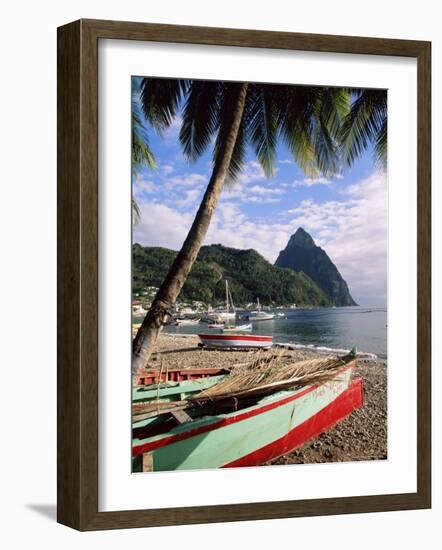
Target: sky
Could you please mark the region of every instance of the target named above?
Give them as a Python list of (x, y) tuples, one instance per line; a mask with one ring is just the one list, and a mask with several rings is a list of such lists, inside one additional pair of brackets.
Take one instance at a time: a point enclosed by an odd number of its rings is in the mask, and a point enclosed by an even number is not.
[[(369, 150), (351, 167), (332, 177), (309, 178), (305, 176), (283, 144), (278, 145), (275, 177), (267, 179), (250, 148), (247, 152), (246, 163), (239, 179), (232, 187), (225, 188), (215, 212), (204, 244), (222, 244), (230, 247), (256, 250), (270, 262), (274, 263), (280, 250), (284, 249), (291, 235), (301, 226), (309, 232), (317, 244), (325, 250), (346, 281), (353, 297), (359, 305), (387, 305), (387, 257), (388, 195), (386, 174), (374, 165), (373, 151)], [(168, 130), (160, 138), (148, 127), (149, 144), (157, 160), (157, 168), (153, 170), (143, 167), (133, 177), (132, 186), (134, 196), (140, 208), (141, 218), (133, 231), (133, 241), (145, 246), (160, 246), (179, 251), (191, 225), (209, 179), (212, 167), (210, 148), (196, 163), (189, 163), (182, 153), (178, 138), (180, 122), (179, 115)]]

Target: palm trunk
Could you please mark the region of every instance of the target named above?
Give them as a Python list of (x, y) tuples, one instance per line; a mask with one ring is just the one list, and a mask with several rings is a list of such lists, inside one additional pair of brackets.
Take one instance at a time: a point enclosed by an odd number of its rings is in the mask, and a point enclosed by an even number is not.
[(207, 232), (213, 214), (221, 194), (234, 149), (243, 114), (247, 92), (247, 82), (238, 87), (238, 96), (236, 106), (232, 113), (230, 129), (212, 173), (207, 189), (190, 230), (179, 253), (176, 257), (151, 306), (133, 342), (132, 373), (136, 374), (147, 365), (163, 325), (185, 282), (198, 254)]

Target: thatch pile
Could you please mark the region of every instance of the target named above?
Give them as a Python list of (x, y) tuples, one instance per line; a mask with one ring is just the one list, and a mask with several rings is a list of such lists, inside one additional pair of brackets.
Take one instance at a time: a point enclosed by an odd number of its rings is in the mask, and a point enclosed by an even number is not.
[(339, 375), (343, 368), (355, 360), (355, 356), (351, 354), (343, 357), (327, 356), (293, 362), (292, 358), (282, 352), (262, 355), (256, 360), (232, 367), (230, 372), (218, 383), (185, 400), (173, 402), (161, 402), (159, 398), (154, 402), (133, 404), (133, 422), (166, 413), (176, 414), (180, 411), (191, 410), (202, 412), (210, 408), (211, 414), (241, 407), (255, 402), (264, 396), (286, 389), (294, 389), (302, 387), (332, 381), (337, 383), (341, 379)]
[(294, 362), (285, 362), (279, 353), (256, 359), (252, 364), (234, 368), (231, 373), (215, 385), (201, 392), (190, 400), (198, 405), (230, 398), (239, 398), (269, 394), (287, 388), (295, 388), (340, 379), (337, 375), (345, 365), (354, 360), (354, 355), (348, 355), (344, 357), (328, 356)]

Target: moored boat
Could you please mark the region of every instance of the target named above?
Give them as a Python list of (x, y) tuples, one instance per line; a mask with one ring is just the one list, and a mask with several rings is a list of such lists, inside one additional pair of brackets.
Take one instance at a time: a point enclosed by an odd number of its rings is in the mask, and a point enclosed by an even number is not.
[(285, 382), (246, 389), (231, 394), (230, 398), (216, 392), (216, 388), (227, 380), (229, 375), (212, 376), (199, 380), (190, 379), (176, 384), (153, 385), (133, 390), (134, 405), (133, 442), (132, 450), (134, 471), (156, 471), (249, 466), (259, 465), (284, 455), (299, 447), (307, 441), (328, 430), (363, 404), (363, 384), (360, 378), (352, 379), (352, 372), (356, 361), (350, 360), (325, 380), (318, 377), (316, 382), (293, 388)]
[(254, 335), (234, 334), (198, 334), (203, 346), (212, 347), (235, 348), (268, 348), (272, 346), (273, 342), (273, 336)]
[(252, 325), (253, 324), (249, 323), (247, 324), (239, 325), (233, 326), (235, 325), (229, 326), (223, 326), (222, 329), (223, 332), (245, 331), (251, 330), (252, 329)]
[(224, 309), (214, 309), (213, 314), (217, 316), (220, 320), (225, 321), (231, 320), (236, 318), (236, 313), (228, 283), (226, 279), (225, 283), (226, 305)]
[(248, 320), (253, 322), (262, 321), (266, 321), (273, 320), (275, 317), (274, 313), (263, 311), (258, 297), (257, 302), (257, 309), (256, 311), (252, 311), (248, 316)]
[(177, 320), (176, 318), (174, 324), (178, 326), (182, 325), (183, 326), (190, 326), (199, 324), (200, 320), (201, 319), (190, 319), (178, 318)]

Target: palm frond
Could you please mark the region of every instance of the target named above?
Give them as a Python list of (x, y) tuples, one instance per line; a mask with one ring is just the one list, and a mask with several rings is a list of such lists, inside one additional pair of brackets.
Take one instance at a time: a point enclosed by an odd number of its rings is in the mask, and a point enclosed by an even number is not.
[(338, 141), (339, 133), (342, 121), (349, 109), (350, 91), (344, 88), (298, 87), (283, 85), (276, 93), (279, 110), (279, 128), (280, 134), (300, 168), (309, 176), (316, 176), (320, 174), (329, 175), (337, 172), (340, 168), (340, 159)]
[(341, 88), (322, 88), (318, 90), (316, 99), (313, 103), (312, 129), (312, 140), (318, 167), (321, 172), (325, 175), (332, 175), (336, 173), (340, 170), (341, 163), (338, 139), (343, 120), (349, 111), (350, 105), (350, 90)]
[(386, 157), (387, 119), (387, 94), (386, 90), (358, 90), (354, 101), (348, 114), (344, 120), (340, 134), (340, 137), (343, 159), (346, 164), (351, 165), (368, 147), (371, 142), (375, 145), (375, 150), (379, 160), (384, 161)]
[(178, 111), (184, 96), (190, 84), (189, 80), (173, 79), (143, 78), (141, 85), (140, 99), (145, 117), (151, 126), (160, 134), (171, 125)]
[(143, 127), (139, 116), (133, 109), (132, 114), (132, 167), (133, 171), (137, 171), (140, 166), (144, 164), (150, 169), (154, 169), (156, 166), (156, 160), (149, 146), (147, 132)]
[(188, 89), (187, 97), (182, 112), (183, 121), (180, 131), (179, 138), (182, 145), (184, 154), (192, 161), (196, 161), (205, 151), (210, 143), (216, 127), (219, 104), (220, 83), (213, 81), (192, 81)]
[(228, 175), (226, 178), (225, 185), (228, 188), (232, 188), (236, 182), (245, 164), (246, 146), (247, 143), (245, 130), (244, 128), (244, 124), (242, 123), (239, 128), (237, 137), (233, 151), (230, 163)]
[(385, 169), (387, 162), (387, 129), (388, 125), (386, 116), (382, 125), (377, 135), (375, 146), (375, 153), (376, 157), (375, 160), (377, 165), (381, 168)]
[(313, 88), (299, 88), (291, 86), (281, 86), (276, 94), (276, 99), (278, 103), (278, 121), (279, 133), (298, 165), (307, 176), (317, 176), (320, 169), (318, 166), (315, 145), (312, 138), (313, 131), (312, 118), (314, 114), (313, 107), (317, 97), (317, 91)]
[(137, 225), (139, 222), (141, 218), (141, 214), (139, 206), (134, 197), (132, 195), (132, 213), (133, 221), (134, 225)]
[[(220, 94), (220, 102), (215, 126), (217, 129), (217, 133), (213, 149), (213, 165), (217, 165), (221, 157), (230, 131), (232, 118), (234, 112), (237, 104), (239, 87), (241, 83), (221, 83), (223, 88)], [(243, 120), (242, 120), (235, 145), (228, 171), (228, 177), (230, 185), (236, 181), (243, 166), (245, 155), (245, 137), (243, 125)]]
[(263, 170), (267, 177), (273, 176), (276, 153), (278, 130), (278, 111), (274, 96), (273, 86), (260, 84), (256, 85), (250, 84), (248, 94), (248, 100), (246, 106), (244, 118), (248, 136)]
[(343, 121), (348, 114), (350, 110), (351, 90), (348, 88), (322, 88), (321, 92), (320, 111), (320, 116), (333, 138), (338, 138)]

